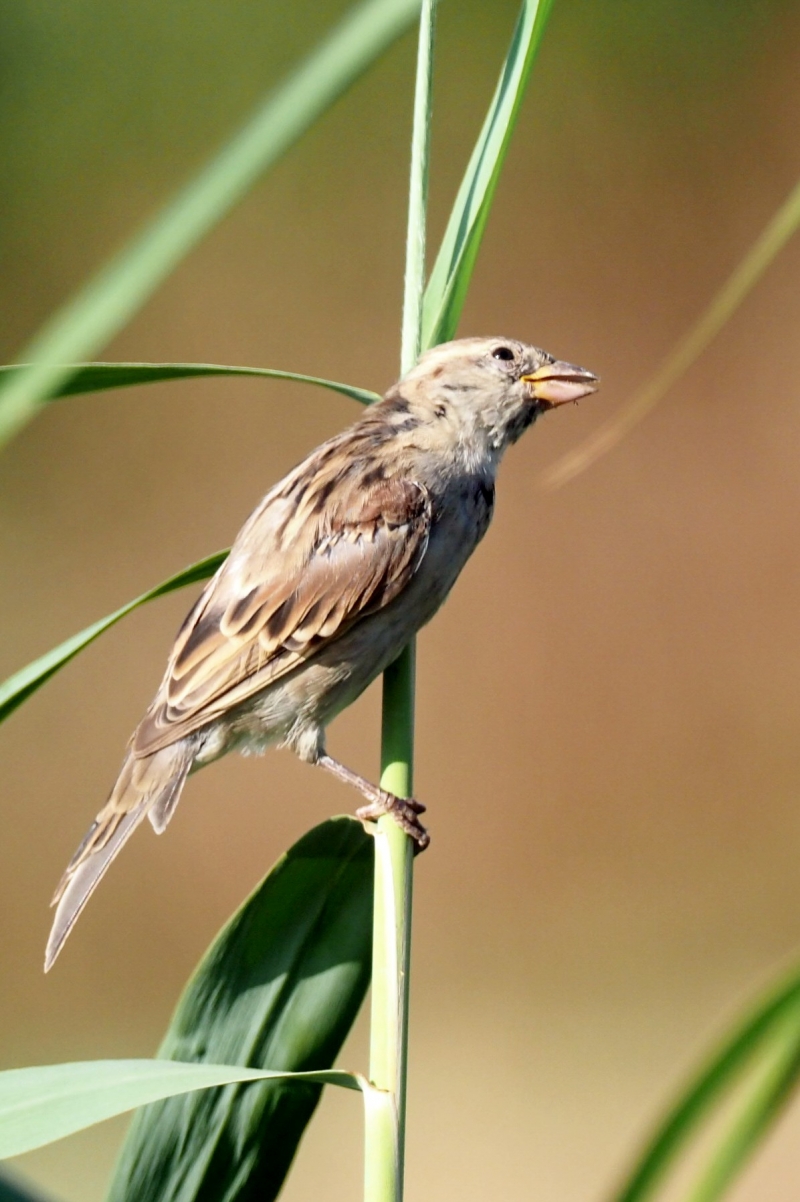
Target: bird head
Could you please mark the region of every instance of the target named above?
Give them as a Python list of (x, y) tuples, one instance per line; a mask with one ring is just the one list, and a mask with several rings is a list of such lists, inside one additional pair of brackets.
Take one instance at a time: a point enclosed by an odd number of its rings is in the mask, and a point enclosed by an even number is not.
[(424, 409), (431, 424), (438, 421), (459, 427), (465, 436), (482, 441), (495, 453), (501, 454), (544, 412), (592, 393), (599, 387), (599, 378), (589, 371), (555, 358), (543, 350), (512, 339), (495, 337), (463, 339), (442, 344), (425, 353), (398, 386), (403, 396), (412, 400), (416, 408)]

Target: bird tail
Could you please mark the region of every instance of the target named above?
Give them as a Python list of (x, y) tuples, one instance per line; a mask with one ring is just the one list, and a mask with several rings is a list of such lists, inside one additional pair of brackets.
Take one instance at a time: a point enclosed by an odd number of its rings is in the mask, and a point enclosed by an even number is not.
[(164, 830), (175, 809), (194, 757), (194, 749), (190, 740), (183, 739), (146, 757), (136, 757), (129, 751), (107, 803), (99, 813), (71, 860), (51, 901), (56, 911), (45, 954), (45, 973), (50, 969), (84, 907), (110, 865), (147, 813), (157, 834)]

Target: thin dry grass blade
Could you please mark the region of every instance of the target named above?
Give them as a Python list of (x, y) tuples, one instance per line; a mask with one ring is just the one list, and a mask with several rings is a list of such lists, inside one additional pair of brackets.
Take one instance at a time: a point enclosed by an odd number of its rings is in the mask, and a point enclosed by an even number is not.
[(541, 474), (539, 482), (544, 489), (560, 487), (585, 470), (619, 443), (627, 433), (642, 421), (695, 362), (733, 315), (800, 224), (800, 182), (716, 295), (696, 324), (678, 343), (653, 377), (637, 391), (627, 405), (578, 446), (558, 460)]

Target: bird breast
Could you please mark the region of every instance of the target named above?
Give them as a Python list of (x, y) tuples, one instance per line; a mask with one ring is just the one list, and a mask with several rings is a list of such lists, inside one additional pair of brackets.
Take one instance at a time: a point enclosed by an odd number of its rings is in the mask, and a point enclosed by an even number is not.
[(406, 597), (413, 607), (425, 615), (418, 623), (417, 629), (431, 618), (445, 600), (462, 569), (489, 527), (494, 507), (494, 481), (490, 478), (481, 475), (463, 477), (450, 482), (446, 490), (434, 499), (432, 528), (426, 553), (415, 577), (406, 590)]

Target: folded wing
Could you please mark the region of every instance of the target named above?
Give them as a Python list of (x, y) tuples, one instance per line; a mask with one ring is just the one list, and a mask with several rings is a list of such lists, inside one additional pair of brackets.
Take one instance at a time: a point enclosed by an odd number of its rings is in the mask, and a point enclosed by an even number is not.
[(384, 607), (402, 592), (419, 567), (427, 546), (431, 522), (430, 498), (424, 486), (400, 477), (376, 479), (368, 457), (347, 461), (327, 444), (267, 496), (240, 533), (228, 559), (205, 590), (178, 635), (162, 685), (131, 746), (135, 755), (148, 755), (203, 726), (319, 653), (360, 619)]

